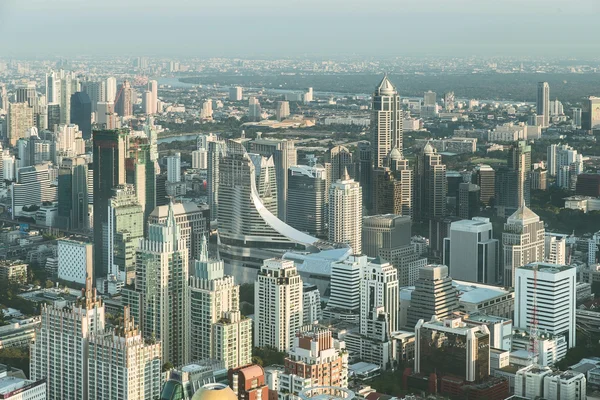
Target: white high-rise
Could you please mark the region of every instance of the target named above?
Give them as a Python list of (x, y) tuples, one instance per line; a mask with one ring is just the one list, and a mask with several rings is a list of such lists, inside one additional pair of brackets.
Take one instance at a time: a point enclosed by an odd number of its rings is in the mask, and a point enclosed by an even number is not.
[(361, 254), (362, 250), (362, 189), (359, 183), (350, 178), (346, 170), (342, 178), (333, 184), (329, 190), (329, 241), (349, 244), (352, 248), (354, 254)]
[(377, 169), (385, 166), (385, 161), (387, 157), (393, 149), (398, 149), (402, 154), (403, 146), (403, 112), (400, 106), (400, 97), (394, 86), (390, 81), (386, 74), (376, 89), (373, 95), (371, 125), (372, 135), (371, 144), (372, 148), (373, 168)]
[(193, 360), (212, 359), (222, 361), (225, 368), (237, 368), (251, 363), (252, 337), (252, 321), (240, 314), (239, 307), (239, 285), (235, 284), (233, 276), (224, 276), (224, 264), (222, 260), (209, 259), (206, 239), (203, 238), (199, 260), (195, 260), (195, 267), (189, 280), (190, 284), (191, 312), (191, 355)]
[(517, 268), (515, 274), (515, 308), (514, 327), (531, 330), (534, 308), (537, 313), (537, 328), (540, 333), (544, 332), (556, 335), (564, 335), (567, 340), (569, 349), (576, 346), (576, 329), (575, 324), (577, 271), (575, 267), (539, 262), (535, 262)]
[(117, 81), (115, 77), (110, 77), (106, 79), (106, 101), (109, 102), (114, 103), (116, 98), (117, 92)]
[(128, 307), (125, 306), (123, 327), (91, 335), (89, 345), (88, 376), (89, 400), (121, 399), (136, 400), (154, 399), (160, 397), (162, 382), (161, 342), (146, 341), (130, 316)]
[(254, 346), (259, 347), (269, 346), (279, 351), (287, 351), (292, 348), (295, 336), (302, 326), (303, 316), (303, 285), (293, 261), (280, 259), (269, 259), (264, 261), (257, 278), (255, 285)]
[(545, 261), (549, 263), (563, 265), (567, 264), (566, 251), (566, 236), (568, 235), (561, 234), (545, 233)]
[(539, 82), (538, 84), (537, 91), (536, 108), (538, 116), (542, 117), (542, 128), (547, 128), (550, 123), (550, 103), (549, 84), (546, 82)]
[(158, 112), (158, 82), (155, 80), (151, 80), (149, 83), (149, 90), (151, 93), (151, 113), (153, 114)]
[[(398, 330), (399, 303), (399, 295), (398, 274), (396, 268), (389, 263), (378, 257), (376, 259), (368, 263), (364, 269), (361, 282), (360, 331), (361, 335), (372, 336), (374, 332), (369, 332), (369, 328), (374, 325), (365, 322), (373, 318), (374, 315), (385, 315), (388, 325), (389, 333), (394, 332)], [(383, 313), (378, 309), (383, 308)]]
[(229, 100), (232, 101), (241, 101), (242, 99), (242, 87), (238, 86), (234, 86), (236, 87), (231, 87), (229, 90)]
[(173, 155), (167, 156), (167, 182), (176, 183), (181, 181), (181, 157), (179, 151)]
[[(57, 307), (49, 305), (43, 305), (41, 311), (41, 325), (36, 329), (35, 341), (31, 344), (30, 379), (35, 380), (46, 379), (48, 400), (88, 400), (88, 367), (89, 341), (91, 335), (103, 332), (105, 328), (105, 314), (104, 305), (92, 287), (91, 278), (88, 278), (84, 296), (68, 307)], [(107, 385), (113, 382), (102, 382)]]
[(537, 215), (526, 206), (522, 205), (516, 212), (509, 217), (504, 225), (504, 231), (502, 237), (504, 261), (504, 286), (509, 287), (514, 285), (515, 270), (519, 267), (534, 262), (540, 262), (544, 260), (545, 254), (545, 231), (544, 224)]

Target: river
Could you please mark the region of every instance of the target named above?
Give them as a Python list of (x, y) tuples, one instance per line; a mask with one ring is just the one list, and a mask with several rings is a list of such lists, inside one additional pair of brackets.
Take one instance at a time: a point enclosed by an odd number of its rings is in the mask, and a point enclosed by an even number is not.
[(187, 134), (182, 134), (178, 136), (173, 136), (162, 138), (158, 138), (157, 142), (158, 144), (165, 143), (169, 143), (177, 141), (195, 141), (197, 140), (197, 136), (201, 134), (202, 133), (194, 133), (190, 134), (186, 133)]

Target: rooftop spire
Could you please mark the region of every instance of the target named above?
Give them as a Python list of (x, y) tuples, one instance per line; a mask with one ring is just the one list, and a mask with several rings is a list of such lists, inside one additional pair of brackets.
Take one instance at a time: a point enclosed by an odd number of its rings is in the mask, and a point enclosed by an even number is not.
[(203, 234), (202, 237), (200, 249), (200, 254), (199, 261), (206, 262), (208, 261), (208, 253), (207, 242), (205, 234)]
[(344, 166), (344, 171), (341, 180), (343, 181), (347, 181), (351, 179), (348, 173), (347, 166)]
[(378, 86), (376, 91), (379, 95), (386, 96), (391, 96), (395, 94), (396, 94), (396, 90), (394, 86), (389, 79), (386, 73)]

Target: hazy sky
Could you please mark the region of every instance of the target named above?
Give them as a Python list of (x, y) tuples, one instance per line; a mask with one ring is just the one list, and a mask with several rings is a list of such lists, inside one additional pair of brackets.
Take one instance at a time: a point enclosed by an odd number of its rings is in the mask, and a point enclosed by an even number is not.
[(553, 56), (562, 58), (600, 55), (600, 0), (272, 0), (0, 0), (0, 57), (13, 55), (44, 56), (50, 55), (69, 56), (78, 54), (105, 55), (123, 54), (140, 55), (259, 56), (299, 56), (304, 55), (329, 56), (355, 54), (367, 56), (442, 55), (518, 55)]

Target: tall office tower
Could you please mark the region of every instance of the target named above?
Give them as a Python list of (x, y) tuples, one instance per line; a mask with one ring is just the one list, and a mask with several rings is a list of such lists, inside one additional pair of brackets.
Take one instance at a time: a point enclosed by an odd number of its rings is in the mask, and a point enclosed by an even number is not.
[(551, 264), (568, 265), (567, 260), (566, 235), (560, 234), (545, 233), (545, 254), (544, 261)]
[(539, 82), (537, 88), (536, 109), (537, 115), (542, 117), (542, 128), (547, 128), (550, 124), (550, 90), (548, 82)]
[(134, 92), (133, 88), (128, 80), (124, 80), (122, 84), (118, 85), (118, 89), (117, 94), (120, 93), (117, 100), (115, 102), (115, 111), (119, 116), (124, 117), (128, 117), (133, 115), (133, 105), (135, 101)]
[(413, 198), (414, 176), (414, 171), (409, 167), (408, 160), (404, 159), (402, 155), (397, 148), (392, 150), (388, 158), (388, 163), (389, 167), (392, 172), (395, 181), (399, 183), (400, 192), (399, 201), (400, 202), (399, 209), (401, 215), (413, 217)]
[(398, 270), (398, 278), (401, 286), (413, 286), (419, 274), (419, 269), (427, 264), (427, 259), (420, 256), (415, 250), (411, 242), (411, 221), (410, 217), (390, 214), (364, 217), (362, 231), (362, 246), (364, 254), (370, 257), (380, 257), (389, 262)]
[[(404, 212), (408, 212), (410, 216), (410, 204), (407, 205), (402, 202), (404, 196), (402, 192), (403, 188), (402, 182), (394, 177), (394, 174), (387, 168), (381, 168), (373, 171), (375, 195), (374, 198), (374, 214), (390, 214), (405, 215)], [(408, 197), (410, 200), (410, 192)]]
[(424, 93), (424, 100), (423, 105), (426, 106), (436, 106), (437, 102), (436, 95), (436, 93), (430, 90)]
[(54, 183), (56, 179), (56, 171), (49, 163), (45, 163), (32, 166), (24, 167), (17, 170), (16, 182), (12, 182), (11, 192), (12, 196), (11, 201), (11, 209), (13, 218), (20, 215), (24, 207), (34, 205), (40, 206), (45, 202), (53, 202), (57, 200), (57, 188)]
[(81, 131), (84, 139), (90, 139), (92, 132), (91, 124), (92, 108), (92, 103), (86, 92), (76, 92), (71, 96), (70, 103), (70, 122), (77, 125)]
[[(186, 242), (185, 246), (188, 250), (190, 260), (199, 258), (201, 253), (202, 238), (208, 231), (209, 223), (203, 209), (200, 209), (195, 203), (189, 202), (171, 204), (174, 214), (176, 222), (179, 226), (181, 238)], [(167, 218), (169, 209), (169, 205), (161, 205), (152, 210), (147, 219), (148, 224), (164, 224)]]
[(153, 104), (153, 100), (152, 93), (148, 90), (147, 90), (142, 93), (142, 112), (147, 115), (149, 115), (153, 114), (152, 108)]
[(7, 125), (6, 134), (6, 142), (12, 147), (16, 146), (17, 140), (26, 137), (27, 130), (34, 126), (33, 109), (25, 103), (9, 103), (8, 109), (6, 127)]
[[(531, 173), (531, 190), (547, 190), (547, 170), (539, 168), (535, 168)], [(569, 177), (572, 177), (572, 175), (569, 170)]]
[(414, 362), (415, 372), (427, 376), (434, 373), (440, 378), (446, 376), (454, 377), (462, 381), (480, 383), (490, 376), (490, 333), (488, 327), (484, 325), (473, 325), (463, 322), (461, 318), (445, 319), (435, 317), (429, 320), (420, 320), (415, 328), (415, 358)]
[(454, 92), (446, 92), (448, 93), (444, 93), (444, 99), (443, 97), (444, 105), (444, 109), (447, 111), (453, 111), (455, 107), (455, 97)]
[(400, 104), (400, 96), (386, 74), (380, 83), (373, 94), (371, 123), (372, 137), (371, 141), (372, 149), (372, 164), (374, 169), (380, 168), (385, 166), (385, 160), (392, 149), (397, 148), (401, 153), (403, 149), (403, 114)]
[(448, 274), (448, 267), (444, 265), (428, 265), (419, 269), (419, 277), (415, 284), (415, 289), (411, 295), (410, 304), (407, 314), (407, 328), (412, 329), (420, 319), (429, 320), (434, 316), (441, 320), (448, 318), (459, 309), (458, 298), (456, 289), (452, 284), (452, 279)]
[[(88, 399), (89, 384), (88, 380), (89, 372), (88, 366), (89, 340), (91, 335), (105, 330), (105, 311), (103, 303), (92, 288), (92, 281), (88, 276), (84, 295), (71, 305), (63, 308), (44, 304), (41, 309), (41, 323), (36, 330), (35, 340), (30, 347), (30, 379), (35, 380), (45, 379), (47, 386), (47, 395), (49, 400), (75, 400)], [(111, 382), (102, 382), (109, 385)]]
[(331, 176), (329, 180), (330, 183), (333, 183), (342, 178), (344, 171), (347, 169), (349, 173), (353, 176), (354, 169), (353, 166), (352, 153), (344, 146), (340, 146), (332, 147), (329, 151), (328, 158), (331, 165)]
[(588, 131), (596, 130), (600, 129), (600, 97), (591, 96), (583, 101), (582, 108), (582, 114), (581, 129)]
[(49, 71), (51, 72), (46, 73), (46, 99), (48, 103), (60, 103), (61, 93), (61, 74), (53, 70)]
[(265, 373), (262, 367), (257, 364), (252, 364), (241, 367), (228, 370), (228, 380), (234, 395), (233, 399), (241, 400), (248, 399), (268, 399), (270, 390), (265, 379)]
[(110, 77), (106, 79), (106, 101), (114, 103), (116, 101), (117, 89), (117, 83), (116, 78), (112, 77)]
[(446, 167), (442, 162), (441, 157), (429, 142), (423, 149), (423, 154), (417, 156), (415, 168), (415, 201), (413, 213), (414, 219), (421, 220), (440, 218), (444, 217), (446, 213), (446, 200), (447, 190)]
[(210, 210), (210, 220), (213, 221), (217, 219), (218, 213), (219, 187), (220, 166), (221, 160), (225, 155), (226, 151), (226, 147), (225, 142), (219, 140), (208, 142), (208, 153), (207, 157), (208, 161), (207, 170), (207, 181), (208, 203)]
[(297, 152), (295, 146), (294, 141), (285, 139), (281, 140), (277, 139), (264, 139), (258, 134), (256, 139), (250, 142), (250, 146), (251, 152), (259, 154), (265, 157), (273, 156), (273, 161), (276, 175), (277, 199), (277, 215), (280, 220), (286, 222), (288, 181), (288, 169), (292, 166), (297, 165)]
[(170, 362), (174, 365), (184, 365), (189, 361), (190, 321), (190, 302), (188, 280), (188, 254), (185, 247), (185, 242), (182, 238), (171, 206), (165, 224), (149, 224), (147, 237), (140, 241), (136, 256), (136, 265), (135, 290), (123, 288), (123, 304), (131, 307), (132, 314), (142, 330), (144, 337), (148, 339), (153, 338), (162, 342), (162, 363)]
[(531, 180), (531, 146), (522, 140), (512, 145), (509, 151), (508, 158), (508, 165), (509, 169), (516, 172), (517, 179), (516, 182), (516, 198), (513, 205), (516, 208), (520, 207), (524, 202), (525, 206), (530, 204)]
[(351, 246), (354, 254), (362, 254), (361, 240), (362, 220), (362, 189), (358, 183), (351, 179), (346, 171), (341, 179), (331, 185), (329, 192), (329, 215), (328, 219), (329, 233), (329, 240), (334, 242), (345, 243)]
[(125, 184), (126, 180), (125, 162), (126, 152), (127, 130), (105, 130), (93, 132), (93, 191), (94, 195), (93, 206), (93, 219), (95, 251), (94, 256), (94, 279), (107, 277), (109, 270), (109, 266), (103, 250), (107, 248), (102, 228), (109, 222), (108, 208), (110, 199), (113, 193), (112, 189), (118, 185)]
[(360, 330), (361, 335), (369, 336), (374, 332), (369, 332), (370, 324), (366, 323), (368, 320), (372, 320), (374, 316), (380, 316), (384, 315), (387, 323), (388, 333), (394, 332), (398, 330), (399, 300), (399, 291), (398, 272), (391, 264), (378, 257), (367, 264), (367, 268), (363, 270), (363, 275), (361, 283)]
[(293, 346), (295, 337), (301, 327), (303, 318), (302, 281), (292, 260), (268, 259), (264, 260), (255, 284), (255, 303), (256, 307), (254, 318), (254, 346), (259, 347), (269, 346), (279, 351), (289, 351)]
[(259, 101), (256, 97), (252, 96), (250, 97), (249, 98), (249, 103), (248, 118), (252, 121), (258, 121), (261, 119), (262, 111)]
[(174, 154), (167, 157), (167, 182), (176, 183), (181, 181), (181, 157), (179, 151)]
[(211, 99), (208, 99), (203, 102), (202, 107), (200, 113), (200, 118), (204, 120), (212, 120), (213, 116), (213, 104)]
[(483, 205), (488, 206), (491, 204), (493, 199), (495, 195), (495, 171), (490, 165), (480, 164), (475, 167), (474, 173), (472, 175), (473, 181), (480, 189), (480, 201)]
[(89, 226), (88, 215), (88, 165), (87, 160), (83, 157), (64, 158), (59, 170), (58, 183), (58, 204), (57, 227), (68, 230), (84, 230)]
[(492, 224), (488, 218), (476, 217), (471, 220), (454, 221), (451, 225), (449, 237), (444, 239), (444, 264), (448, 266), (450, 274), (454, 279), (487, 284), (498, 284), (501, 280), (501, 271), (499, 267), (499, 241), (493, 238)]
[(115, 186), (112, 191), (113, 195), (108, 204), (108, 221), (103, 227), (104, 235), (106, 239), (105, 248), (107, 265), (111, 275), (121, 282), (132, 284), (135, 278), (136, 249), (139, 241), (144, 235), (144, 215), (142, 206), (138, 202), (134, 186), (128, 184)]
[(73, 73), (65, 72), (61, 78), (60, 83), (60, 97), (59, 101), (60, 107), (60, 124), (70, 124), (71, 110), (71, 95), (76, 91), (72, 91), (75, 80), (72, 74)]
[(312, 284), (304, 283), (303, 286), (303, 325), (309, 325), (322, 320), (323, 315), (321, 305), (322, 307), (322, 302), (319, 290), (317, 286)]
[(9, 100), (6, 89), (6, 87), (4, 84), (0, 84), (0, 109), (5, 111), (6, 112), (8, 110)]
[(288, 193), (287, 216), (287, 223), (300, 231), (319, 237), (325, 236), (327, 218), (325, 211), (327, 194), (326, 179), (326, 172), (324, 168), (319, 166), (291, 166), (288, 171)]
[(224, 276), (224, 261), (209, 259), (206, 240), (204, 240), (199, 259), (195, 261), (194, 271), (189, 279), (191, 306), (191, 333), (190, 340), (192, 360), (212, 359), (222, 361), (226, 369), (247, 365), (251, 363), (252, 349), (252, 320), (241, 315), (239, 308), (239, 285), (235, 285), (233, 276)]
[(479, 213), (480, 209), (480, 188), (476, 184), (468, 183), (459, 183), (458, 196), (457, 215), (461, 218), (465, 219), (469, 219), (475, 217)]
[(372, 148), (370, 142), (366, 141), (358, 141), (358, 152), (359, 156), (358, 165), (358, 172), (357, 172), (360, 185), (362, 189), (363, 201), (364, 208), (367, 210), (372, 210), (373, 206), (373, 201), (372, 174), (373, 168)]
[(275, 112), (276, 118), (277, 120), (281, 121), (286, 118), (290, 115), (290, 111), (289, 102), (287, 101), (277, 101), (276, 106)]
[(156, 164), (152, 157), (152, 146), (147, 138), (141, 138), (137, 137), (129, 142), (129, 154), (125, 161), (126, 175), (126, 182), (134, 186), (138, 202), (142, 207), (144, 215), (144, 221), (147, 221), (150, 214), (156, 206), (157, 201), (156, 196)]
[(236, 87), (230, 87), (229, 92), (229, 100), (232, 101), (241, 101), (242, 99), (242, 87), (238, 86), (234, 86)]
[[(106, 81), (87, 81), (82, 83), (82, 91), (88, 94), (90, 99), (92, 108), (92, 112), (97, 112), (97, 104), (100, 102), (105, 102), (110, 100), (107, 99), (106, 86)], [(113, 97), (110, 101), (114, 100)]]
[[(118, 129), (120, 126), (120, 119), (119, 121), (118, 116), (114, 111), (115, 107), (113, 102), (97, 102), (96, 125), (105, 129)], [(50, 123), (50, 115), (49, 117), (49, 125)]]
[(577, 271), (575, 267), (539, 262), (533, 262), (517, 268), (515, 274), (515, 311), (514, 326), (523, 329), (532, 329), (532, 314), (537, 310), (537, 329), (541, 332), (557, 335), (565, 335), (569, 349), (576, 346), (576, 334), (575, 323)]
[(48, 129), (54, 131), (60, 124), (60, 104), (57, 103), (47, 104), (47, 125)]
[(70, 124), (72, 125), (59, 125), (53, 134), (46, 132), (46, 137), (55, 143), (56, 153), (62, 157), (72, 157), (86, 154), (85, 153), (85, 142), (82, 136), (82, 133), (77, 125)]
[(566, 144), (559, 145), (553, 144), (547, 147), (547, 157), (548, 171), (551, 176), (557, 176), (561, 168), (566, 166), (569, 167), (574, 164), (574, 169), (576, 174), (579, 174), (583, 172), (583, 159), (581, 154), (570, 146)]
[(15, 103), (27, 103), (29, 107), (36, 108), (38, 104), (38, 99), (35, 82), (29, 82), (25, 83), (15, 84)]
[(331, 331), (314, 327), (305, 327), (294, 339), (294, 345), (285, 359), (285, 371), (277, 377), (277, 381), (280, 393), (289, 393), (292, 398), (299, 398), (300, 392), (313, 387), (318, 388), (327, 387), (348, 388), (348, 353), (345, 347), (345, 343), (332, 338)]
[(154, 114), (158, 112), (158, 82), (155, 80), (151, 80), (149, 83), (149, 91), (150, 91), (152, 95), (151, 108), (151, 113)]
[(124, 308), (123, 326), (116, 329), (110, 329), (92, 334), (89, 339), (89, 366), (88, 374), (89, 400), (102, 400), (112, 398), (117, 399), (140, 400), (159, 398), (162, 382), (161, 342), (146, 341), (135, 324), (128, 307)]
[(502, 235), (504, 270), (504, 286), (511, 287), (515, 285), (515, 270), (523, 265), (534, 262), (540, 262), (544, 260), (545, 252), (545, 231), (544, 224), (537, 215), (526, 206), (524, 205), (509, 217), (504, 225), (504, 231)]
[(332, 312), (344, 314), (346, 320), (350, 319), (358, 322), (360, 313), (361, 295), (361, 284), (363, 272), (367, 265), (367, 255), (362, 255), (358, 256), (354, 255), (349, 257), (345, 260), (332, 263), (331, 265), (330, 296), (327, 305), (326, 312)]
[(314, 101), (314, 92), (312, 87), (309, 87), (305, 93), (303, 93), (303, 97), (302, 100), (305, 105)]
[(576, 128), (581, 128), (582, 124), (582, 108), (573, 108), (572, 111), (572, 125)]

